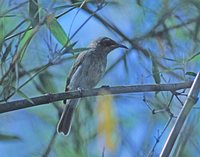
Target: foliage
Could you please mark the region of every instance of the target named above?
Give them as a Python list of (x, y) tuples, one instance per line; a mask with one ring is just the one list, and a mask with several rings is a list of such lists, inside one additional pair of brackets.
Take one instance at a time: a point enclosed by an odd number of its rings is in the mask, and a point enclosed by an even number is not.
[[(183, 82), (194, 78), (199, 70), (200, 62), (200, 28), (200, 4), (199, 0), (178, 0), (174, 1), (164, 0), (153, 1), (141, 0), (134, 1), (128, 0), (121, 1), (117, 0), (85, 0), (79, 1), (51, 0), (47, 1), (39, 0), (18, 1), (8, 0), (0, 0), (0, 94), (1, 102), (24, 98), (30, 101), (30, 97), (43, 94), (64, 91), (65, 79), (73, 61), (77, 54), (87, 49), (86, 44), (100, 36), (109, 36), (119, 42), (123, 42), (130, 48), (125, 52), (114, 52), (109, 55), (107, 71), (100, 84), (113, 85), (123, 85), (134, 84)], [(3, 156), (67, 156), (114, 156), (158, 156), (171, 129), (177, 116), (182, 108), (188, 89), (184, 91), (135, 94), (118, 95), (113, 97), (103, 97), (97, 104), (94, 98), (82, 100), (76, 112), (71, 134), (67, 137), (57, 135), (55, 131), (57, 122), (60, 115), (62, 106), (57, 103), (52, 105), (34, 108), (1, 115), (1, 126), (0, 150)], [(199, 109), (194, 107), (186, 125), (174, 149), (173, 154), (177, 156), (194, 156), (200, 152), (199, 139), (200, 129), (198, 125)], [(106, 117), (102, 123), (98, 124), (98, 118), (103, 115)], [(115, 140), (117, 134), (117, 143), (113, 143), (112, 134)], [(18, 149), (27, 148), (19, 152)], [(114, 114), (106, 116), (110, 112)], [(101, 134), (104, 134), (104, 141)]]

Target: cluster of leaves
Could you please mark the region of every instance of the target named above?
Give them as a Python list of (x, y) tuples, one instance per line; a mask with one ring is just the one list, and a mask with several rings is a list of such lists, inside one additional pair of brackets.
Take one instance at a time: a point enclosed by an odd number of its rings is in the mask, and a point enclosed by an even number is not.
[[(65, 32), (60, 24), (58, 23), (57, 18), (54, 13), (48, 14), (42, 17), (41, 16), (44, 9), (40, 8), (37, 0), (30, 0), (30, 1), (18, 4), (16, 7), (12, 8), (1, 13), (1, 33), (0, 40), (1, 62), (1, 76), (0, 80), (1, 90), (1, 95), (2, 101), (6, 101), (17, 92), (19, 94), (24, 97), (28, 99), (28, 98), (20, 89), (32, 80), (37, 75), (42, 72), (50, 66), (55, 64), (60, 61), (61, 56), (65, 54), (70, 51), (71, 53), (78, 52), (85, 49), (72, 49), (76, 43), (71, 44), (69, 38)], [(32, 69), (32, 73), (34, 70), (34, 75), (28, 80), (18, 87), (16, 85), (21, 77), (28, 73), (24, 71), (25, 67), (21, 64), (24, 59), (25, 53), (27, 53), (27, 49), (30, 44), (34, 39), (34, 37), (41, 31), (42, 27), (46, 27), (55, 38), (61, 44), (62, 48), (59, 50), (55, 50), (50, 58), (48, 63), (36, 69)], [(8, 14), (23, 7), (27, 5), (28, 2), (29, 8), (29, 16), (21, 22), (15, 27), (10, 30), (6, 30), (7, 22), (6, 24), (7, 19), (12, 18), (18, 16)], [(64, 7), (70, 10), (75, 5), (68, 5)], [(76, 5), (81, 5), (81, 3), (77, 3)]]

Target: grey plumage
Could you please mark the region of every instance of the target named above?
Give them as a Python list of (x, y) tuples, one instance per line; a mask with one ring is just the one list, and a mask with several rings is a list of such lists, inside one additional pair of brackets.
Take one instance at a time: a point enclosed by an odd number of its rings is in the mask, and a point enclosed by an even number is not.
[[(117, 43), (111, 39), (107, 37), (103, 37), (96, 40), (92, 42), (89, 46), (89, 50), (83, 52), (79, 54), (69, 74), (66, 85), (66, 91), (73, 90), (75, 90), (79, 88), (82, 89), (86, 89), (94, 87), (100, 80), (103, 75), (105, 72), (107, 61), (107, 57), (108, 53), (115, 49), (119, 47), (126, 48), (125, 46)], [(70, 99), (72, 100), (68, 100), (64, 101), (65, 107), (59, 122), (58, 124), (57, 131), (67, 135), (69, 134), (71, 127), (71, 123), (74, 111), (78, 103), (79, 99)]]

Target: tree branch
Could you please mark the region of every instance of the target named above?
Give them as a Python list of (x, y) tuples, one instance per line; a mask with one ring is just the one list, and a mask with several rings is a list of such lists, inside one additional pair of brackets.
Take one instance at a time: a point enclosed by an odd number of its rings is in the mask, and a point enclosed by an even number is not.
[(186, 100), (182, 109), (170, 133), (164, 146), (160, 155), (160, 157), (168, 157), (172, 151), (174, 145), (178, 137), (179, 134), (180, 136), (180, 132), (183, 127), (186, 120), (192, 108), (196, 103), (198, 99), (198, 95), (200, 91), (200, 72), (199, 72), (196, 77), (193, 83)]
[(105, 87), (91, 89), (79, 90), (72, 91), (59, 93), (52, 94), (48, 94), (41, 96), (30, 98), (29, 100), (27, 99), (18, 100), (9, 102), (3, 103), (0, 104), (0, 113), (4, 113), (7, 112), (21, 109), (40, 105), (50, 103), (57, 101), (68, 99), (72, 99), (85, 97), (103, 95), (108, 95), (107, 93), (101, 92), (99, 91), (106, 90), (111, 94), (134, 93), (132, 92), (146, 92), (165, 91), (174, 91), (182, 89), (190, 88), (192, 84), (192, 82), (184, 82), (184, 83), (164, 84), (157, 84), (141, 85), (125, 86)]

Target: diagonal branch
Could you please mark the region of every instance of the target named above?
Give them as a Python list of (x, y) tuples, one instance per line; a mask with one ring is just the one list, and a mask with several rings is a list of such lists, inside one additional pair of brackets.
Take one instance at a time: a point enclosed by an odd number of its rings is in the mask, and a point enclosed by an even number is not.
[(72, 91), (59, 93), (52, 94), (48, 94), (41, 96), (35, 97), (28, 99), (17, 100), (15, 101), (3, 103), (0, 104), (0, 113), (4, 113), (7, 112), (21, 109), (40, 105), (50, 103), (67, 99), (72, 99), (85, 97), (103, 95), (110, 95), (106, 92), (101, 92), (99, 91), (106, 90), (111, 94), (133, 93), (144, 92), (166, 91), (174, 91), (182, 89), (190, 88), (192, 84), (192, 82), (184, 82), (184, 83), (164, 84), (158, 84), (138, 85), (126, 86), (104, 87), (91, 89), (79, 90)]
[(192, 85), (186, 100), (182, 109), (176, 121), (174, 126), (171, 131), (166, 142), (160, 155), (160, 157), (165, 157), (170, 156), (170, 154), (174, 145), (181, 130), (184, 125), (185, 121), (189, 114), (193, 106), (194, 106), (198, 99), (198, 95), (200, 91), (200, 72), (199, 72), (196, 77)]

